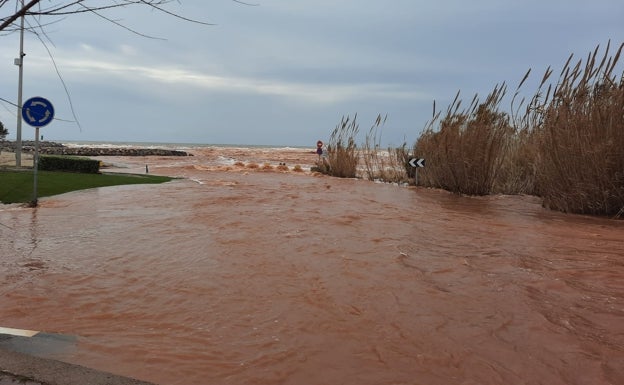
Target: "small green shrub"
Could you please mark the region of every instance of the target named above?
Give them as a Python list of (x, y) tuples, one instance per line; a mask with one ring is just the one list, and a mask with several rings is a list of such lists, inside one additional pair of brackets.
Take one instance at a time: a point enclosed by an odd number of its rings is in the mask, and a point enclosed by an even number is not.
[(100, 163), (99, 161), (81, 157), (63, 156), (56, 156), (43, 155), (39, 156), (38, 167), (40, 170), (51, 171), (63, 171), (85, 173), (99, 173)]

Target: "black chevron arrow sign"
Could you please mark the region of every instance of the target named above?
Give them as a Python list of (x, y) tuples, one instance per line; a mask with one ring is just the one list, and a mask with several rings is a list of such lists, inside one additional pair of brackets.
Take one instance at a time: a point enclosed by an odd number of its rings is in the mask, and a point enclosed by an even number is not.
[(425, 167), (425, 159), (419, 158), (411, 158), (408, 163), (413, 167), (418, 167), (420, 168)]

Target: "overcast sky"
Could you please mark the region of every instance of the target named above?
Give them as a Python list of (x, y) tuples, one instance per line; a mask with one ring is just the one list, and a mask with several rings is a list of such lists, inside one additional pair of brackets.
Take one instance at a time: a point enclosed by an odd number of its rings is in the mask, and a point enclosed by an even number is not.
[[(188, 23), (143, 7), (117, 9), (104, 14), (139, 32), (159, 39), (144, 38), (90, 14), (43, 20), (47, 35), (44, 39), (69, 92), (80, 127), (74, 120), (67, 95), (46, 49), (34, 33), (26, 34), (24, 68), (24, 101), (33, 96), (44, 96), (54, 104), (57, 119), (40, 130), (46, 140), (71, 141), (117, 141), (314, 146), (318, 139), (326, 140), (343, 115), (358, 114), (362, 139), (379, 113), (389, 117), (382, 131), (382, 145), (412, 144), (431, 116), (434, 99), (438, 108), (445, 108), (459, 89), (468, 104), (476, 92), (484, 99), (496, 84), (506, 82), (512, 93), (527, 70), (532, 67), (532, 80), (524, 88), (529, 95), (549, 64), (557, 74), (571, 53), (582, 59), (599, 44), (605, 46), (610, 38), (615, 48), (624, 41), (624, 1), (615, 0), (256, 0), (259, 6), (245, 6), (230, 0), (184, 0), (171, 3), (167, 9), (180, 15), (216, 24), (211, 26)], [(19, 34), (0, 34), (0, 98), (17, 102), (18, 67), (13, 64), (19, 52)], [(16, 107), (0, 101), (0, 119), (10, 131), (9, 138), (15, 139)], [(34, 139), (34, 128), (23, 124), (23, 139)], [(0, 17), (15, 9), (11, 5), (0, 8)]]

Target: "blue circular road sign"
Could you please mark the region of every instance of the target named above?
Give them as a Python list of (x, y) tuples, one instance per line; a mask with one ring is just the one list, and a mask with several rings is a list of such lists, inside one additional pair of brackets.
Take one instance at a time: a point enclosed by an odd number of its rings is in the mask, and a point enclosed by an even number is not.
[(42, 97), (32, 97), (25, 102), (22, 107), (22, 117), (26, 123), (34, 127), (43, 127), (52, 121), (54, 117), (54, 107), (50, 101)]

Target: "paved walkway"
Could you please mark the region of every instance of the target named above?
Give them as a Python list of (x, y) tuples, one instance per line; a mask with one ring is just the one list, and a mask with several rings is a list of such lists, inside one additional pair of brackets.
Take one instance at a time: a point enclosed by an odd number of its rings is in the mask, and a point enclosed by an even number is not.
[(11, 385), (15, 384), (24, 385), (47, 385), (44, 383), (36, 381), (32, 381), (19, 376), (14, 375), (2, 372), (0, 372), (0, 385)]
[[(0, 166), (11, 167), (16, 165), (15, 153), (11, 152), (4, 151), (0, 151)], [(32, 154), (26, 154), (22, 153), (21, 165), (24, 167), (32, 167), (33, 163), (33, 159)]]

